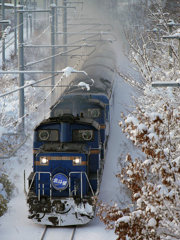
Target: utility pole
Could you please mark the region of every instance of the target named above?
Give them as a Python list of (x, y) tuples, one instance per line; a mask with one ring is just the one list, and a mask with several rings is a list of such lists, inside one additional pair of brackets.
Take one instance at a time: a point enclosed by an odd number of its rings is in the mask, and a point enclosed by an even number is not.
[(15, 40), (14, 45), (14, 52), (16, 56), (17, 52), (17, 0), (14, 0), (14, 17), (15, 23), (14, 36)]
[(163, 39), (178, 39), (179, 43), (178, 47), (178, 51), (179, 63), (179, 70), (180, 68), (180, 38), (179, 34), (172, 34), (174, 35), (164, 36), (163, 35)]
[[(67, 8), (66, 0), (62, 0), (62, 5), (64, 8), (62, 10), (62, 22), (63, 38), (63, 45), (67, 45), (67, 10), (66, 6)], [(67, 56), (64, 56), (64, 67), (68, 66), (67, 65)], [(64, 48), (64, 52), (66, 52), (67, 51), (67, 47), (65, 46)]]
[[(19, 11), (18, 14), (18, 70), (20, 71), (24, 71), (24, 49), (23, 45), (24, 41), (23, 36), (23, 12)], [(19, 90), (19, 118), (22, 118), (22, 121), (20, 125), (20, 131), (23, 132), (24, 132), (24, 117), (23, 119), (24, 113), (24, 89), (20, 89), (22, 90)], [(24, 86), (24, 73), (19, 73), (19, 87)], [(23, 7), (19, 7), (19, 10), (23, 10)]]
[[(34, 12), (34, 27), (36, 24), (36, 12)], [(36, 2), (37, 4), (36, 0), (34, 0), (34, 10), (36, 10)]]
[(30, 37), (32, 40), (32, 28), (33, 30), (32, 21), (32, 14), (31, 13), (27, 16), (29, 16), (30, 24)]
[[(172, 27), (175, 26), (180, 26), (180, 24), (173, 23), (175, 22), (171, 20), (169, 20), (167, 25), (168, 25), (169, 34), (171, 35), (172, 33)], [(172, 59), (172, 48), (170, 44), (169, 49), (169, 55)], [(169, 68), (172, 68), (172, 66), (173, 65), (169, 64)]]
[[(2, 69), (6, 68), (5, 67), (5, 39), (6, 35), (4, 30), (2, 33)], [(0, 24), (2, 24), (4, 28), (4, 23), (5, 24), (10, 24), (10, 21), (8, 20), (2, 20), (1, 22), (0, 20)]]
[[(170, 39), (177, 38), (178, 40), (178, 37), (173, 36), (175, 35), (171, 35), (172, 33), (172, 28), (175, 26), (180, 26), (180, 24), (178, 23), (174, 23), (174, 22), (173, 20), (169, 20), (167, 24), (168, 26), (168, 28), (169, 36), (164, 36), (161, 38), (165, 39), (169, 38)], [(172, 48), (170, 44), (169, 47), (169, 55), (172, 59)], [(180, 48), (179, 50), (180, 46), (179, 45), (178, 51), (179, 55), (179, 59), (180, 57)], [(169, 69), (172, 68), (172, 64), (169, 64)], [(179, 61), (179, 65), (180, 67), (180, 63)]]
[[(5, 39), (3, 39), (2, 44), (2, 69), (6, 68), (5, 67)], [(4, 0), (2, 0), (2, 20), (5, 20), (5, 13), (4, 4)], [(4, 23), (2, 27), (3, 33), (4, 33), (5, 28)]]
[[(51, 51), (51, 57), (52, 55), (51, 62), (51, 71), (54, 72), (55, 72), (55, 57), (53, 57), (55, 54), (55, 47), (52, 45), (55, 45), (55, 12), (56, 8), (55, 10), (56, 5), (55, 4), (51, 4), (50, 6), (51, 10), (51, 46), (52, 44)], [(51, 84), (52, 86), (55, 85), (55, 80), (54, 73), (52, 73)], [(51, 96), (52, 96), (51, 99), (51, 104), (53, 104), (55, 96), (55, 95), (54, 91)], [(53, 87), (52, 88), (53, 90)]]
[[(56, 33), (58, 32), (58, 8), (56, 8)], [(56, 46), (58, 43), (58, 34), (56, 34), (56, 42)], [(55, 0), (56, 7), (58, 4), (57, 0)]]
[[(29, 21), (28, 16), (28, 12), (26, 12), (26, 38), (28, 41), (28, 19)], [(28, 0), (26, 0), (26, 9), (27, 11), (29, 7), (28, 4)]]
[(152, 87), (180, 87), (180, 83), (176, 82), (152, 82)]

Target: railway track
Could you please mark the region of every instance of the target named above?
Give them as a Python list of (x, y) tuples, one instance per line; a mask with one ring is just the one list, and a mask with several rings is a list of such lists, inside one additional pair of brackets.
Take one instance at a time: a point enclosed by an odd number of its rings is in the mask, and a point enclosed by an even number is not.
[(42, 235), (41, 240), (53, 240), (51, 239), (56, 240), (73, 240), (76, 228), (77, 227), (48, 227), (46, 226)]

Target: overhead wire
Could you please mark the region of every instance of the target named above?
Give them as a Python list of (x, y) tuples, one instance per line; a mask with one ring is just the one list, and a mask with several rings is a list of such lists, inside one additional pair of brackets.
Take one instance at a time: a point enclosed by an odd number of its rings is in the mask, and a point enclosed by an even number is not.
[[(23, 118), (24, 118), (37, 111), (37, 110), (41, 105), (42, 104), (50, 97), (57, 87), (62, 81), (64, 77), (64, 75), (62, 75), (59, 80), (54, 86), (49, 93), (45, 96), (43, 100), (42, 100), (37, 104), (35, 105), (33, 110), (30, 111), (25, 114), (20, 118), (17, 119), (19, 120), (13, 121), (13, 122), (6, 125), (5, 128), (6, 128), (13, 125), (14, 127), (14, 125), (18, 125), (18, 123), (20, 124)], [(37, 39), (39, 38), (49, 29), (50, 25), (48, 25), (48, 27), (37, 37), (35, 38)], [(74, 67), (75, 70), (76, 68), (77, 67), (78, 67), (81, 60), (84, 61), (83, 59), (78, 59), (78, 61)], [(50, 57), (55, 57), (59, 55), (62, 55), (61, 51), (60, 53), (53, 56)], [(49, 115), (52, 110), (50, 110), (46, 115), (46, 116)], [(21, 24), (26, 23), (27, 20), (26, 20)], [(80, 17), (80, 13), (78, 17), (79, 19)], [(33, 41), (29, 41), (28, 43), (30, 43)], [(73, 21), (73, 17), (72, 20), (70, 21)], [(16, 28), (15, 26), (14, 29)], [(27, 45), (27, 41), (26, 43)]]

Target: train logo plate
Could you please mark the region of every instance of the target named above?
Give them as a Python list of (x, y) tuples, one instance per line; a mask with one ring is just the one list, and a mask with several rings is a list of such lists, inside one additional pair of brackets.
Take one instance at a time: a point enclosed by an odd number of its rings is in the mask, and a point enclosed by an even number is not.
[(66, 189), (68, 186), (68, 180), (67, 176), (61, 173), (59, 173), (55, 175), (54, 176), (52, 180), (52, 183), (53, 187), (57, 190), (61, 190), (59, 191)]

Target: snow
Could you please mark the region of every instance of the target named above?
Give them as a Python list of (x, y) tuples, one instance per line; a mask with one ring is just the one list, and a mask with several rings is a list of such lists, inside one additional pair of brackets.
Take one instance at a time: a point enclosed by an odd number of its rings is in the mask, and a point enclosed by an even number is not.
[(148, 159), (144, 161), (145, 166), (146, 165), (149, 165), (153, 162), (152, 159)]
[(67, 68), (61, 70), (65, 73), (62, 74), (67, 77), (69, 77), (70, 76), (72, 72), (78, 72), (73, 68), (69, 67), (65, 67)]
[(2, 37), (3, 38), (4, 38), (10, 33), (11, 27), (12, 26), (8, 26), (4, 31)]
[(80, 82), (78, 85), (78, 87), (82, 88), (84, 90), (85, 88), (88, 92), (90, 89), (89, 84), (83, 83), (85, 82)]
[(148, 223), (148, 226), (151, 227), (155, 227), (157, 223), (155, 219), (153, 218), (151, 218)]
[(125, 222), (126, 223), (130, 221), (131, 217), (127, 216), (126, 216), (119, 218), (117, 221), (117, 223)]
[(140, 209), (141, 205), (141, 204), (143, 201), (140, 197), (137, 201), (137, 205)]
[(128, 170), (127, 173), (127, 175), (131, 175), (129, 176), (133, 175), (133, 172), (130, 170)]
[[(14, 44), (12, 44), (6, 49), (5, 54), (5, 56), (6, 60), (10, 60), (12, 52), (13, 52), (14, 48)], [(12, 33), (8, 34), (5, 39), (5, 42), (8, 42), (14, 35), (13, 31)], [(0, 57), (0, 66), (2, 66), (2, 57)], [(2, 50), (2, 43), (0, 40), (0, 47)], [(0, 53), (0, 56), (2, 56), (2, 53)]]
[(154, 143), (158, 142), (159, 138), (158, 138), (157, 134), (153, 133), (149, 133), (151, 134), (148, 134), (148, 136)]
[(152, 206), (153, 205), (148, 205), (146, 208), (147, 213), (149, 211), (150, 211), (155, 213), (156, 211), (156, 207)]
[(167, 25), (174, 25), (175, 23), (173, 19), (169, 19)]
[(144, 124), (139, 124), (138, 126), (138, 130), (140, 130), (142, 132), (146, 131), (148, 129), (146, 125)]
[(168, 189), (165, 187), (167, 186), (161, 185), (156, 186), (158, 187), (160, 195), (163, 196), (164, 195), (168, 195), (169, 193)]
[(162, 118), (161, 114), (156, 112), (151, 112), (153, 113), (149, 113), (148, 115), (153, 121), (157, 119), (157, 118), (162, 119)]
[(7, 130), (3, 127), (0, 127), (0, 139), (2, 136), (4, 132), (5, 134)]
[(132, 117), (128, 117), (125, 121), (125, 123), (131, 123), (131, 121), (134, 125), (138, 125), (139, 122), (137, 118), (130, 116)]
[[(14, 4), (8, 3), (4, 3), (4, 6), (11, 7), (13, 8), (14, 6)], [(18, 7), (22, 5), (17, 5), (19, 4), (15, 5)], [(0, 7), (2, 4), (3, 3), (0, 3)]]

